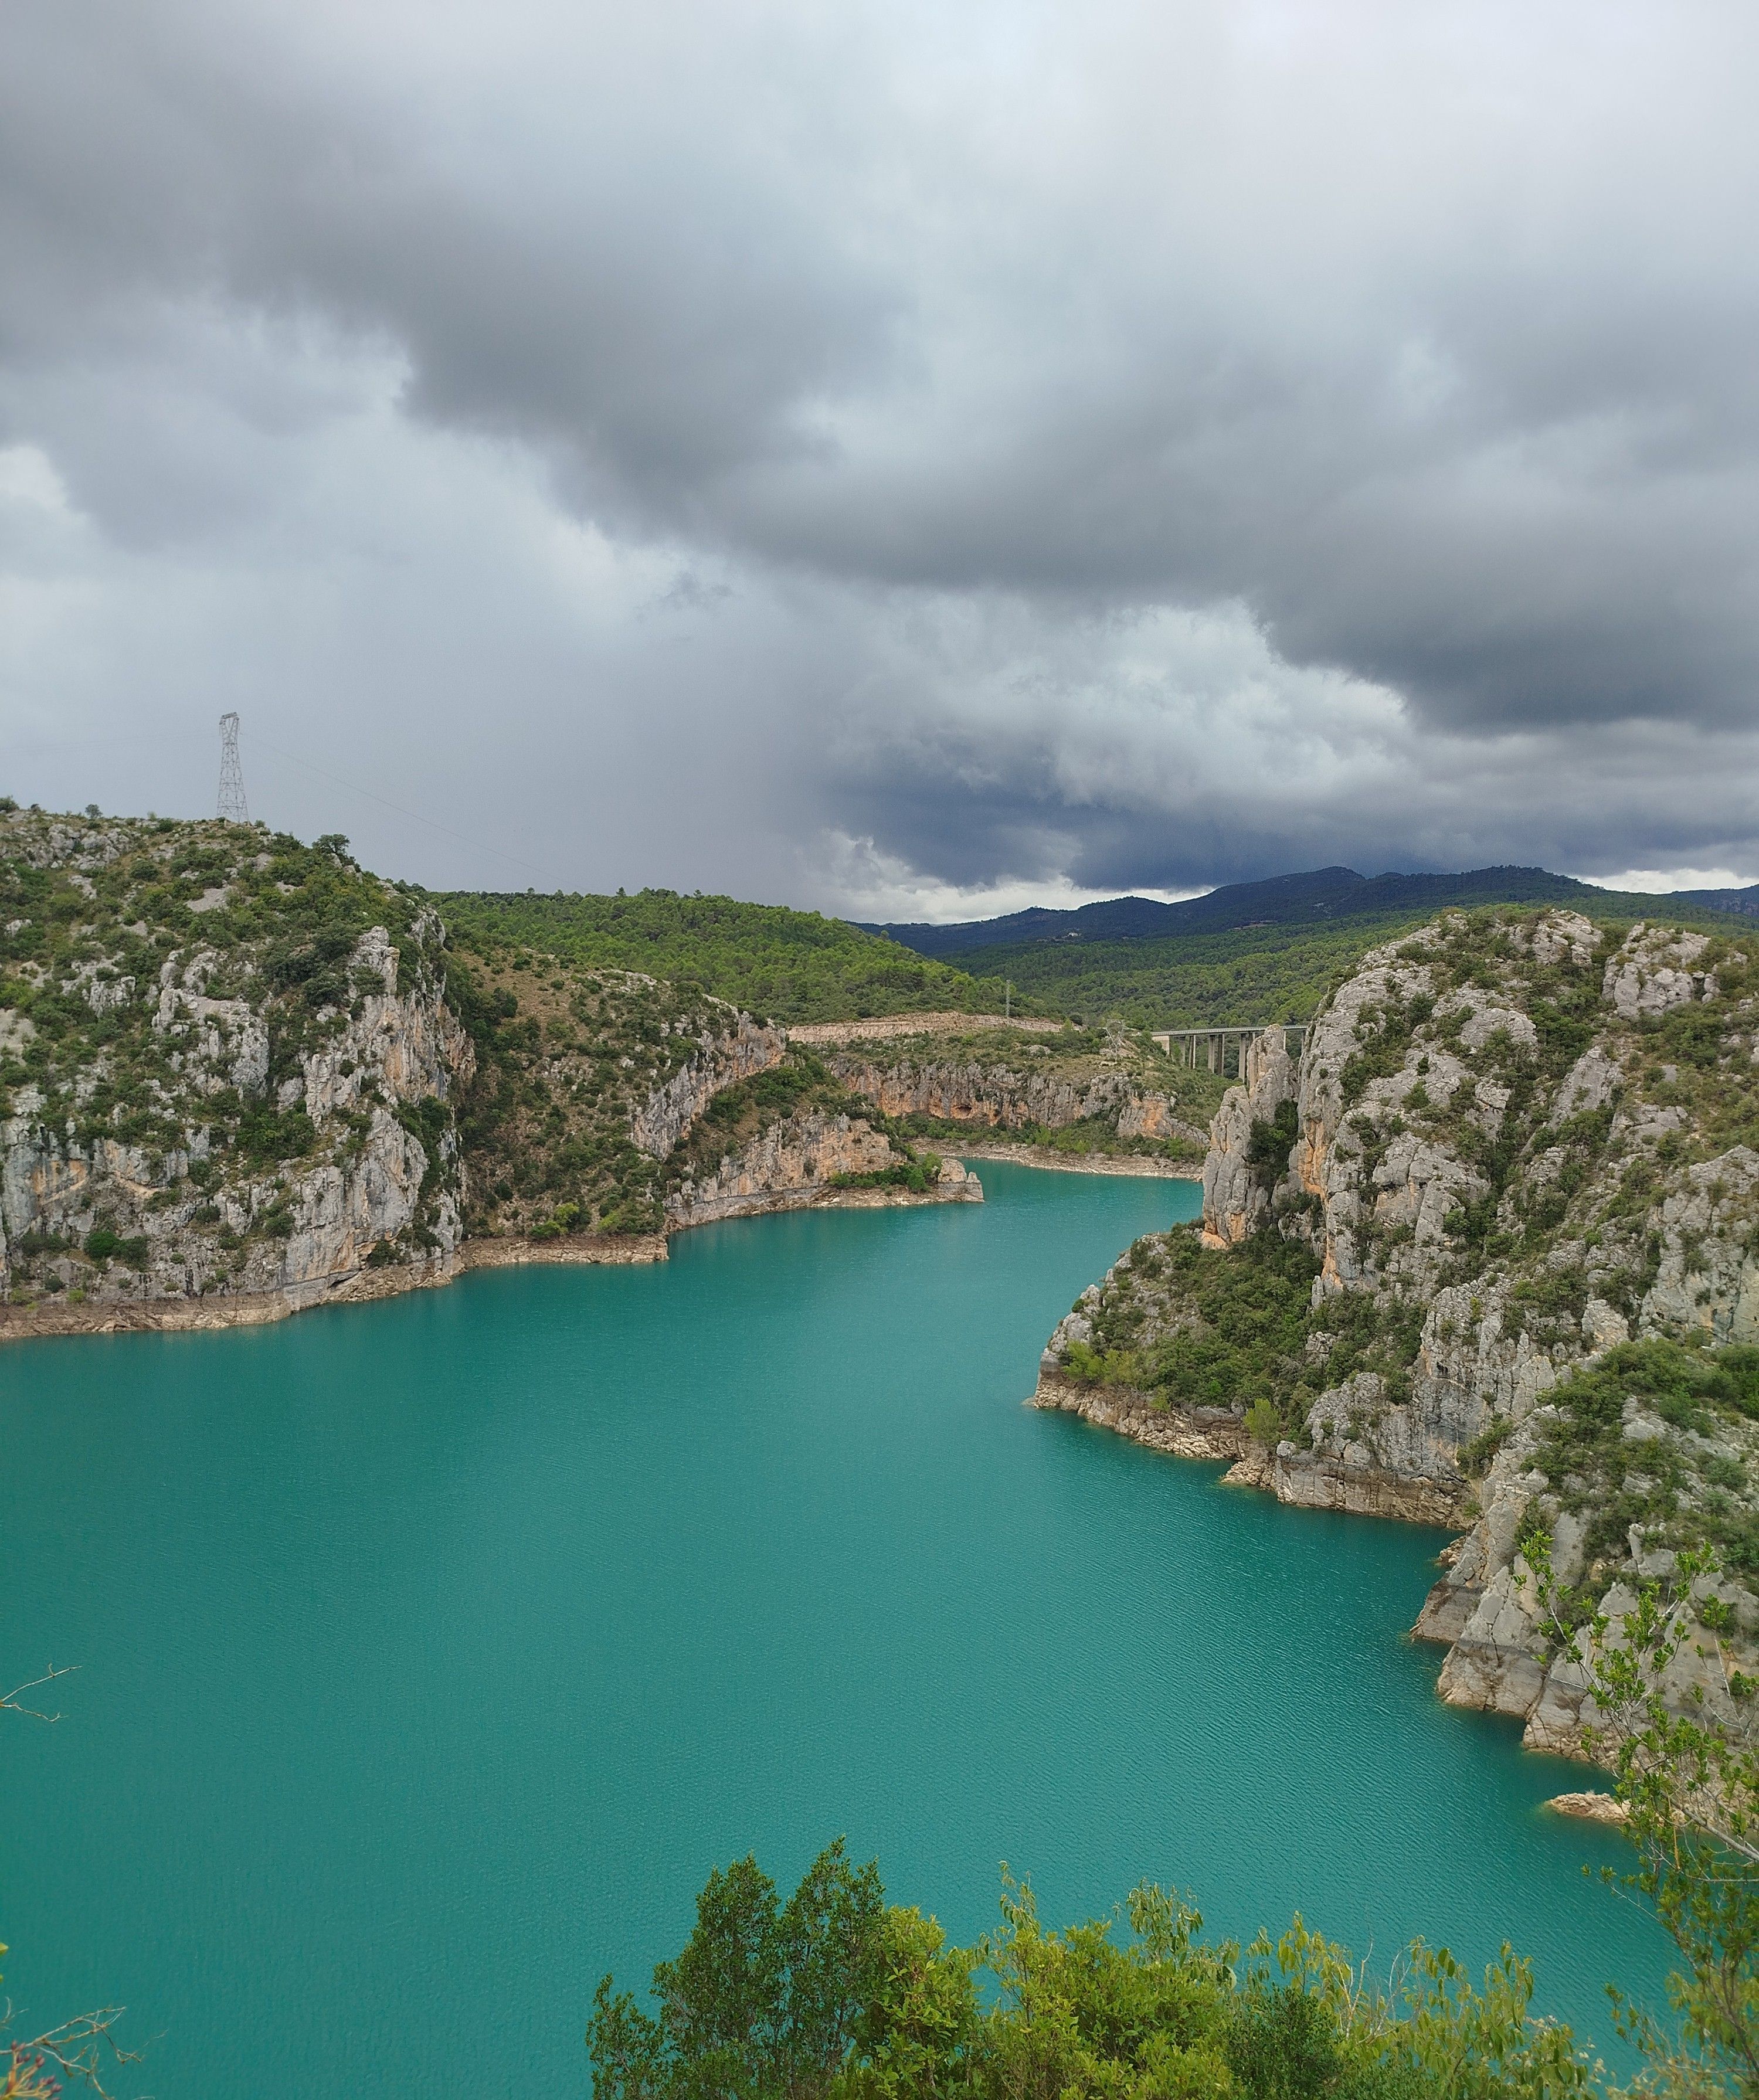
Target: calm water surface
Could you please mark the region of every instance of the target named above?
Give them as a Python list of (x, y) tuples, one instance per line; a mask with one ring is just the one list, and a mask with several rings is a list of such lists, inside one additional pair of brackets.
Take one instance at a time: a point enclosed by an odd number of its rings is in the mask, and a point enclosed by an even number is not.
[(4, 1716), (0, 1901), (8, 1992), (39, 2018), (116, 2001), (157, 2041), (136, 2085), (166, 2100), (585, 2093), (582, 2029), (601, 1973), (635, 1982), (682, 1940), (707, 1869), (749, 1848), (785, 1879), (836, 1833), (962, 1939), (992, 1921), (1000, 1860), (1030, 1874), (1052, 1919), (1104, 1910), (1143, 1876), (1191, 1888), (1213, 1927), (1244, 1935), (1293, 1911), (1378, 1957), (1421, 1932), (1481, 1963), (1507, 1935), (1536, 1959), (1543, 2004), (1606, 2040), (1602, 1982), (1660, 1991), (1660, 1935), (1580, 1870), (1620, 1855), (1614, 1840), (1537, 1812), (1576, 1769), (1520, 1754), (1512, 1727), (1443, 1710), (1432, 1691), (1438, 1654), (1406, 1642), (1441, 1534), (1283, 1508), (1185, 1464), (1022, 1405), (1049, 1326), (1132, 1237), (1194, 1211), (1190, 1185), (984, 1166), (985, 1207), (787, 1215), (693, 1232), (660, 1268), (501, 1271), (440, 1290), (247, 1331), (15, 1344), (0, 1356), (0, 1457), (7, 1489), (0, 1654), (12, 1678), (73, 1660), (55, 1728)]

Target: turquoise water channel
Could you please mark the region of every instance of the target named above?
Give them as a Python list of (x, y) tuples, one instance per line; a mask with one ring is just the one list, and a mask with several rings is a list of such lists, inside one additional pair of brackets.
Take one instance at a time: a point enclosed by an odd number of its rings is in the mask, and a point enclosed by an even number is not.
[(1407, 1642), (1441, 1534), (1284, 1508), (1187, 1464), (1021, 1405), (1050, 1325), (1134, 1236), (1193, 1212), (1188, 1185), (983, 1166), (984, 1207), (785, 1215), (683, 1235), (662, 1268), (481, 1273), (451, 1288), (236, 1332), (13, 1344), (0, 1357), (0, 1458), (6, 1488), (0, 1654), (11, 1680), (67, 1661), (55, 1727), (1, 1715), (0, 1917), (8, 1993), (36, 2019), (119, 2001), (152, 2052), (130, 2087), (170, 2100), (586, 2093), (582, 2030), (602, 1972), (634, 1983), (683, 1939), (708, 1868), (749, 1849), (788, 1880), (835, 1833), (963, 1939), (991, 1922), (1003, 1859), (1058, 1921), (1107, 1909), (1142, 1877), (1191, 1889), (1213, 1928), (1244, 1935), (1295, 1910), (1382, 1963), (1421, 1932), (1482, 1963), (1506, 1935), (1536, 1960), (1542, 2003), (1607, 2041), (1601, 1985), (1610, 1977), (1659, 1995), (1663, 1947), (1654, 1926), (1580, 1871), (1620, 1855), (1617, 1841), (1539, 1811), (1578, 1769), (1522, 1755), (1513, 1727), (1443, 1709), (1433, 1696), (1438, 1653)]

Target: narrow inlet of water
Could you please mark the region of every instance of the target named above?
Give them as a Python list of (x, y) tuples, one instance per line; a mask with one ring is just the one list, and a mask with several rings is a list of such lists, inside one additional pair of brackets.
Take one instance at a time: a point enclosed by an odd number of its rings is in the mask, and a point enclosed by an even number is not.
[(662, 1268), (485, 1272), (447, 1289), (237, 1332), (13, 1344), (0, 1355), (0, 1459), (7, 1487), (0, 1652), (14, 1679), (72, 1661), (55, 1727), (6, 1715), (0, 1906), (8, 1992), (38, 2021), (115, 2001), (155, 2045), (136, 2085), (166, 2100), (387, 2100), (473, 2085), (532, 2100), (586, 2091), (582, 2032), (600, 1974), (637, 1985), (684, 1938), (707, 1870), (748, 1850), (786, 1882), (834, 1834), (963, 1939), (992, 1922), (1000, 1861), (1032, 1878), (1050, 1921), (1103, 1912), (1144, 1877), (1191, 1890), (1213, 1929), (1244, 1936), (1294, 1912), (1381, 1963), (1419, 1933), (1482, 1965), (1507, 1938), (1536, 1961), (1541, 2004), (1610, 2046), (1602, 1985), (1611, 1978), (1660, 2001), (1665, 1945), (1651, 1922), (1582, 1873), (1622, 1855), (1618, 1841), (1540, 1811), (1581, 1770), (1523, 1755), (1514, 1727), (1443, 1709), (1433, 1693), (1439, 1653), (1407, 1641), (1443, 1536), (1408, 1527), (1293, 1511), (1074, 1422), (1023, 1408), (1049, 1328), (1134, 1236), (1195, 1213), (1191, 1185), (983, 1165), (985, 1206), (780, 1215), (683, 1235)]

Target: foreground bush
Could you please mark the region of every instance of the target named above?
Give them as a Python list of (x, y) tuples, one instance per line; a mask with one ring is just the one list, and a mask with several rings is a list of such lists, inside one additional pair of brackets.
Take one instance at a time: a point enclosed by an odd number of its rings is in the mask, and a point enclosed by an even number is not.
[(603, 1980), (588, 2035), (596, 2100), (910, 2100), (958, 2093), (979, 2100), (1061, 2100), (1061, 2095), (1116, 2096), (1116, 2100), (1530, 2100), (1599, 2090), (1567, 2027), (1531, 2017), (1531, 1970), (1506, 1947), (1477, 1990), (1445, 1950), (1411, 1948), (1392, 1996), (1371, 1986), (1341, 1952), (1297, 1921), (1277, 1944), (1204, 1942), (1198, 1912), (1152, 1886), (1133, 1892), (1126, 1917), (1050, 1932), (1040, 1924), (1030, 1890), (1005, 1877), (1000, 1929), (968, 1949), (948, 1945), (940, 1926), (913, 1909), (886, 1906), (876, 1866), (851, 1867), (840, 1840), (821, 1854), (785, 1904), (751, 1857), (711, 1876), (699, 1899), (696, 1926), (679, 1957), (655, 1970), (652, 2015)]

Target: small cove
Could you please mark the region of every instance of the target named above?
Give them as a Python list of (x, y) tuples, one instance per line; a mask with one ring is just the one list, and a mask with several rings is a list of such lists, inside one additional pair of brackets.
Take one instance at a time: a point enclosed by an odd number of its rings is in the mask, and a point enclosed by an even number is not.
[(661, 1268), (485, 1271), (448, 1289), (250, 1330), (18, 1344), (0, 1357), (0, 1454), (9, 1491), (0, 1617), (9, 1681), (73, 1660), (52, 1730), (9, 1716), (0, 1883), (9, 1992), (42, 2017), (113, 2000), (158, 2041), (138, 2084), (167, 2099), (441, 2093), (472, 2062), (484, 2090), (550, 2097), (587, 2090), (581, 2030), (601, 1972), (634, 1985), (681, 1941), (708, 1867), (750, 1848), (782, 1879), (837, 1833), (963, 1939), (992, 1920), (1000, 1860), (1030, 1875), (1051, 1921), (1107, 1908), (1142, 1877), (1191, 1888), (1216, 1931), (1282, 1926), (1293, 1910), (1380, 1962), (1420, 1931), (1480, 1965), (1506, 1937), (1536, 1961), (1540, 2002), (1611, 2045), (1601, 1987), (1609, 1977), (1659, 1999), (1664, 1947), (1652, 1925), (1580, 1872), (1624, 1856), (1617, 1840), (1539, 1812), (1581, 1769), (1521, 1755), (1513, 1727), (1441, 1708), (1432, 1690), (1439, 1654), (1406, 1641), (1441, 1534), (1281, 1507), (1067, 1418), (1022, 1408), (1050, 1326), (1134, 1235), (1194, 1213), (1191, 1184), (1056, 1173), (983, 1162), (983, 1207), (786, 1215), (684, 1234)]

